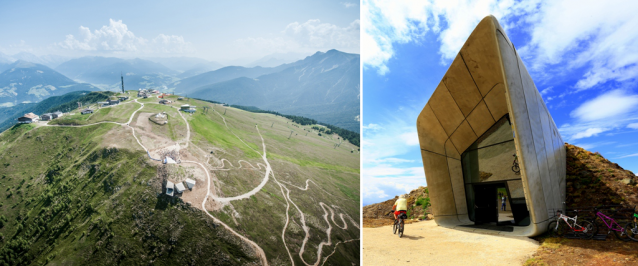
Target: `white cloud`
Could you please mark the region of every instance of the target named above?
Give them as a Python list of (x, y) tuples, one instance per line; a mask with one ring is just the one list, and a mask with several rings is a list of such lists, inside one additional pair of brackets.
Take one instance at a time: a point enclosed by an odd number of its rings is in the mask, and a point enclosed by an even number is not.
[(614, 90), (602, 94), (597, 97), (582, 104), (569, 114), (575, 120), (573, 124), (564, 124), (559, 129), (562, 135), (569, 141), (596, 136), (601, 133), (627, 127), (638, 119), (638, 95), (634, 94), (630, 94), (621, 90)]
[(116, 20), (110, 19), (108, 25), (92, 32), (89, 28), (82, 26), (79, 27), (79, 33), (77, 37), (73, 35), (69, 34), (63, 42), (57, 43), (57, 46), (67, 49), (73, 50), (92, 51), (138, 52), (139, 53), (158, 52), (181, 53), (191, 51), (190, 43), (186, 42), (182, 36), (160, 34), (150, 41), (142, 37), (137, 37), (133, 32), (129, 30), (127, 25), (122, 22), (122, 20)]
[(638, 129), (638, 123), (631, 123), (627, 125), (627, 128), (636, 129)]
[(341, 2), (342, 5), (346, 8), (356, 7), (357, 5), (356, 3), (350, 2)]
[(613, 118), (615, 117), (624, 116), (633, 111), (638, 109), (638, 95), (629, 95), (621, 90), (614, 90), (584, 103), (569, 114), (573, 117), (583, 121), (589, 121)]
[(541, 92), (540, 90), (541, 95), (546, 95), (546, 94), (551, 92), (553, 91), (553, 87), (549, 86), (551, 87), (548, 87), (544, 89)]
[(421, 108), (406, 108), (387, 117), (387, 122), (363, 125), (361, 153), (362, 167), (361, 177), (362, 183), (363, 203), (367, 204), (379, 202), (410, 191), (426, 184), (425, 176), (419, 150), (418, 134), (415, 129), (414, 122)]
[(638, 153), (633, 153), (635, 154), (631, 154), (619, 157), (617, 159), (627, 158), (630, 157), (634, 157), (638, 156)]
[(289, 24), (281, 31), (282, 36), (264, 37), (248, 37), (235, 40), (236, 47), (244, 51), (246, 56), (263, 56), (263, 54), (278, 53), (301, 52), (306, 53), (321, 50), (337, 49), (342, 51), (359, 53), (359, 36), (360, 29), (359, 20), (355, 20), (348, 25), (343, 27), (328, 23), (323, 23), (317, 19), (312, 19), (302, 23), (294, 22)]
[(574, 140), (584, 138), (586, 138), (598, 135), (598, 134), (606, 131), (609, 129), (599, 128), (589, 128), (584, 131), (576, 133), (577, 134), (572, 135), (571, 139)]
[(521, 14), (533, 10), (537, 4), (536, 1), (516, 2), (508, 0), (502, 1), (491, 0), (473, 1), (465, 0), (416, 1), (398, 1), (364, 0), (361, 11), (363, 29), (362, 34), (362, 56), (364, 67), (370, 67), (376, 69), (383, 76), (388, 70), (387, 63), (394, 54), (394, 44), (398, 44), (421, 41), (428, 32), (440, 33), (438, 39), (441, 43), (440, 52), (442, 60), (448, 61), (454, 58), (471, 32), (481, 19), (491, 14), (498, 18), (504, 27), (508, 26), (508, 16)]
[(355, 20), (346, 27), (340, 27), (336, 25), (328, 23), (323, 23), (318, 19), (312, 19), (302, 23), (295, 22), (288, 24), (283, 32), (285, 35), (294, 39), (301, 45), (318, 48), (333, 47), (359, 47), (360, 20)]
[(532, 68), (539, 70), (544, 68), (548, 65), (564, 62), (574, 68), (591, 65), (582, 79), (576, 83), (576, 88), (580, 90), (592, 88), (598, 84), (611, 80), (621, 81), (638, 76), (638, 32), (634, 30), (638, 25), (638, 17), (634, 12), (638, 7), (638, 2), (617, 0), (603, 1), (561, 0), (563, 1), (545, 1), (539, 7), (538, 11), (526, 17), (530, 29), (531, 41), (519, 50), (520, 54), (532, 59)]
[(399, 138), (403, 140), (406, 145), (410, 146), (414, 146), (419, 145), (418, 133), (415, 131), (412, 132), (404, 133), (400, 135), (399, 134)]
[(363, 125), (362, 127), (363, 129), (372, 130), (379, 130), (383, 129), (380, 125), (371, 123), (367, 125)]

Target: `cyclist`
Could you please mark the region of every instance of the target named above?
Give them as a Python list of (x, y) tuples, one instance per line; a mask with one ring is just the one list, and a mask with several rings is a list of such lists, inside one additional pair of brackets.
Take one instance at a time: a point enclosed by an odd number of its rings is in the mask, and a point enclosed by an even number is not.
[(395, 221), (401, 213), (407, 213), (407, 205), (406, 194), (401, 194), (398, 199), (393, 206), (392, 210), (394, 210), (394, 215)]

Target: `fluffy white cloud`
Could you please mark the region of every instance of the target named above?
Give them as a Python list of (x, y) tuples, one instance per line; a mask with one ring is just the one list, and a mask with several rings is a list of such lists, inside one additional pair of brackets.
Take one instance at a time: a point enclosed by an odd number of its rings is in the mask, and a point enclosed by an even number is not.
[(583, 121), (589, 121), (613, 118), (621, 116), (625, 116), (629, 113), (638, 109), (638, 95), (630, 95), (621, 90), (614, 90), (584, 103), (569, 114), (573, 117)]
[(537, 1), (516, 2), (509, 0), (500, 1), (494, 0), (482, 0), (478, 1), (460, 0), (414, 1), (398, 1), (364, 0), (361, 11), (363, 30), (361, 35), (362, 43), (362, 55), (364, 67), (371, 67), (375, 69), (382, 75), (388, 71), (387, 62), (394, 54), (394, 44), (398, 44), (410, 42), (419, 42), (430, 31), (439, 35), (438, 39), (441, 43), (439, 51), (444, 62), (454, 58), (471, 32), (481, 19), (490, 14), (498, 18), (506, 29), (509, 23), (509, 17), (531, 11), (536, 7)]
[(624, 81), (638, 77), (638, 25), (638, 16), (634, 15), (638, 7), (638, 1), (611, 0), (607, 1), (587, 0), (525, 1), (501, 0), (481, 0), (477, 1), (459, 0), (399, 1), (364, 0), (361, 11), (362, 21), (362, 56), (364, 68), (372, 68), (382, 75), (389, 71), (387, 63), (394, 55), (394, 45), (410, 42), (420, 42), (428, 32), (435, 33), (441, 44), (439, 51), (444, 62), (453, 59), (473, 29), (483, 17), (491, 14), (495, 16), (506, 30), (516, 27), (530, 36), (529, 43), (519, 45), (519, 53), (539, 80), (552, 76), (543, 71), (547, 66), (562, 63), (571, 69), (586, 67), (586, 72), (574, 85), (577, 91), (593, 88), (597, 85), (609, 81)]
[(595, 136), (599, 134), (608, 130), (609, 129), (599, 128), (589, 128), (584, 131), (579, 132), (571, 136), (572, 141), (573, 140)]
[(627, 125), (627, 128), (636, 129), (638, 129), (638, 123), (631, 123)]
[(400, 135), (399, 136), (400, 139), (403, 140), (406, 145), (410, 146), (414, 146), (419, 145), (418, 133), (415, 131), (412, 132), (404, 133)]
[(149, 52), (179, 53), (191, 51), (190, 43), (186, 42), (182, 36), (160, 34), (150, 41), (142, 37), (137, 37), (133, 32), (129, 30), (127, 25), (122, 22), (122, 20), (116, 20), (110, 19), (108, 24), (97, 30), (92, 31), (86, 27), (80, 25), (78, 37), (69, 34), (63, 42), (57, 43), (58, 46), (67, 49), (89, 51), (107, 51), (130, 52), (140, 52), (144, 53)]
[(313, 19), (302, 23), (294, 22), (287, 25), (283, 32), (287, 36), (294, 39), (301, 45), (310, 47), (319, 48), (333, 47), (338, 48), (346, 47), (350, 48), (359, 47), (360, 20), (356, 20), (345, 27), (340, 27), (336, 25), (328, 23), (323, 23), (318, 19)]
[(420, 111), (420, 108), (404, 108), (404, 110), (397, 112), (394, 116), (390, 115), (385, 123), (363, 125), (361, 151), (362, 169), (361, 176), (363, 199), (364, 204), (376, 203), (410, 191), (426, 184), (424, 171), (420, 157), (420, 151), (417, 133), (413, 122)]
[(621, 81), (638, 76), (638, 33), (635, 29), (638, 25), (638, 17), (634, 12), (638, 7), (638, 2), (617, 0), (606, 1), (586, 0), (562, 0), (560, 1), (545, 1), (540, 5), (538, 10), (526, 17), (526, 22), (529, 23), (531, 39), (527, 45), (519, 50), (520, 54), (532, 60), (532, 68), (541, 69), (548, 65), (564, 62), (575, 68), (590, 65), (584, 77), (575, 84), (578, 90), (588, 89), (609, 80)]
[(575, 121), (574, 123), (562, 125), (559, 129), (562, 135), (567, 137), (567, 140), (573, 141), (574, 140), (596, 136), (601, 133), (613, 130), (627, 127), (631, 128), (632, 122), (638, 120), (638, 95), (634, 94), (630, 94), (621, 90), (614, 90), (602, 94), (597, 97), (582, 104), (569, 114)]
[(239, 39), (235, 41), (236, 47), (245, 51), (246, 56), (262, 55), (268, 53), (282, 53), (297, 52), (301, 53), (314, 52), (321, 50), (337, 49), (342, 51), (359, 53), (359, 40), (360, 24), (359, 20), (355, 20), (348, 25), (343, 27), (328, 23), (323, 23), (317, 19), (312, 19), (302, 23), (296, 22), (288, 24), (281, 33), (281, 36), (268, 37), (250, 37)]

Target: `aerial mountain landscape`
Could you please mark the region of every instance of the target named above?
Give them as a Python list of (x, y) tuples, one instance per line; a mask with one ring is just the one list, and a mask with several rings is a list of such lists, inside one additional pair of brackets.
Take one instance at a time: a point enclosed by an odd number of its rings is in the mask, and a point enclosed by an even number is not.
[[(218, 68), (212, 63), (183, 60), (179, 71), (149, 60), (100, 57), (82, 57), (61, 63), (55, 69), (22, 60), (12, 61), (0, 76), (1, 107), (0, 140), (0, 265), (63, 264), (67, 265), (158, 264), (255, 265), (341, 265), (359, 261), (359, 137), (358, 132), (359, 94), (359, 55), (332, 51), (317, 53), (302, 60), (274, 67), (250, 67), (230, 66)], [(30, 112), (40, 116), (60, 110), (64, 115), (51, 121), (17, 124), (16, 119)], [(182, 79), (178, 76), (203, 65), (213, 70)], [(176, 188), (191, 181), (195, 184), (182, 192)], [(164, 93), (138, 93), (138, 89), (160, 90)], [(125, 93), (112, 91), (121, 90), (120, 70), (124, 79)], [(120, 104), (103, 104), (119, 97)]]
[[(339, 264), (344, 261), (358, 261), (359, 243), (359, 148), (333, 133), (320, 132), (316, 124), (266, 113), (255, 113), (218, 104), (191, 99), (178, 100), (178, 96), (163, 96), (170, 104), (159, 104), (159, 93), (145, 99), (136, 97), (135, 90), (124, 94), (130, 98), (119, 104), (98, 109), (96, 104), (84, 105), (95, 110), (93, 114), (82, 115), (77, 108), (52, 121), (16, 125), (0, 134), (0, 211), (0, 263), (11, 265), (50, 264), (96, 265), (153, 263), (158, 264), (201, 264), (226, 265), (249, 264)], [(187, 179), (197, 181), (192, 189), (169, 197), (168, 184), (179, 184)], [(183, 104), (200, 107), (192, 114), (178, 111)], [(175, 164), (161, 162), (170, 157), (175, 159)], [(157, 123), (159, 113), (168, 123)]]
[(121, 90), (120, 74), (125, 78), (125, 89), (154, 89), (207, 100), (247, 106), (315, 119), (320, 122), (359, 132), (359, 55), (346, 53), (335, 50), (324, 52), (318, 52), (301, 60), (272, 67), (255, 66), (251, 67), (235, 66), (223, 66), (214, 62), (189, 58), (174, 58), (128, 59), (95, 56), (75, 58), (59, 64), (54, 70), (44, 65), (19, 60), (6, 64), (6, 70), (0, 74), (0, 105), (7, 107), (29, 102), (34, 103), (51, 96), (55, 96), (78, 90), (89, 91), (107, 90), (116, 91)]
[(50, 68), (43, 65), (28, 62), (22, 60), (18, 60), (9, 65), (5, 71), (0, 74), (0, 106), (9, 107), (26, 102), (39, 102), (51, 96), (61, 95), (72, 91), (87, 90), (91, 91), (99, 89), (91, 84), (76, 82)]

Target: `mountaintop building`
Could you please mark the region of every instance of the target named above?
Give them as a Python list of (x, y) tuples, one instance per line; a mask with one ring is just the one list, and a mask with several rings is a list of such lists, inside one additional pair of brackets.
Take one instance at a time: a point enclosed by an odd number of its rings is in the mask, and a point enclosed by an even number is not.
[[(536, 236), (546, 231), (548, 223), (556, 210), (563, 209), (566, 196), (566, 156), (564, 143), (552, 118), (540, 94), (513, 45), (496, 19), (491, 15), (481, 21), (471, 34), (454, 60), (417, 119), (417, 127), (424, 168), (435, 221), (442, 226), (477, 232), (487, 230), (503, 235)], [(503, 211), (502, 202), (506, 203)]]

